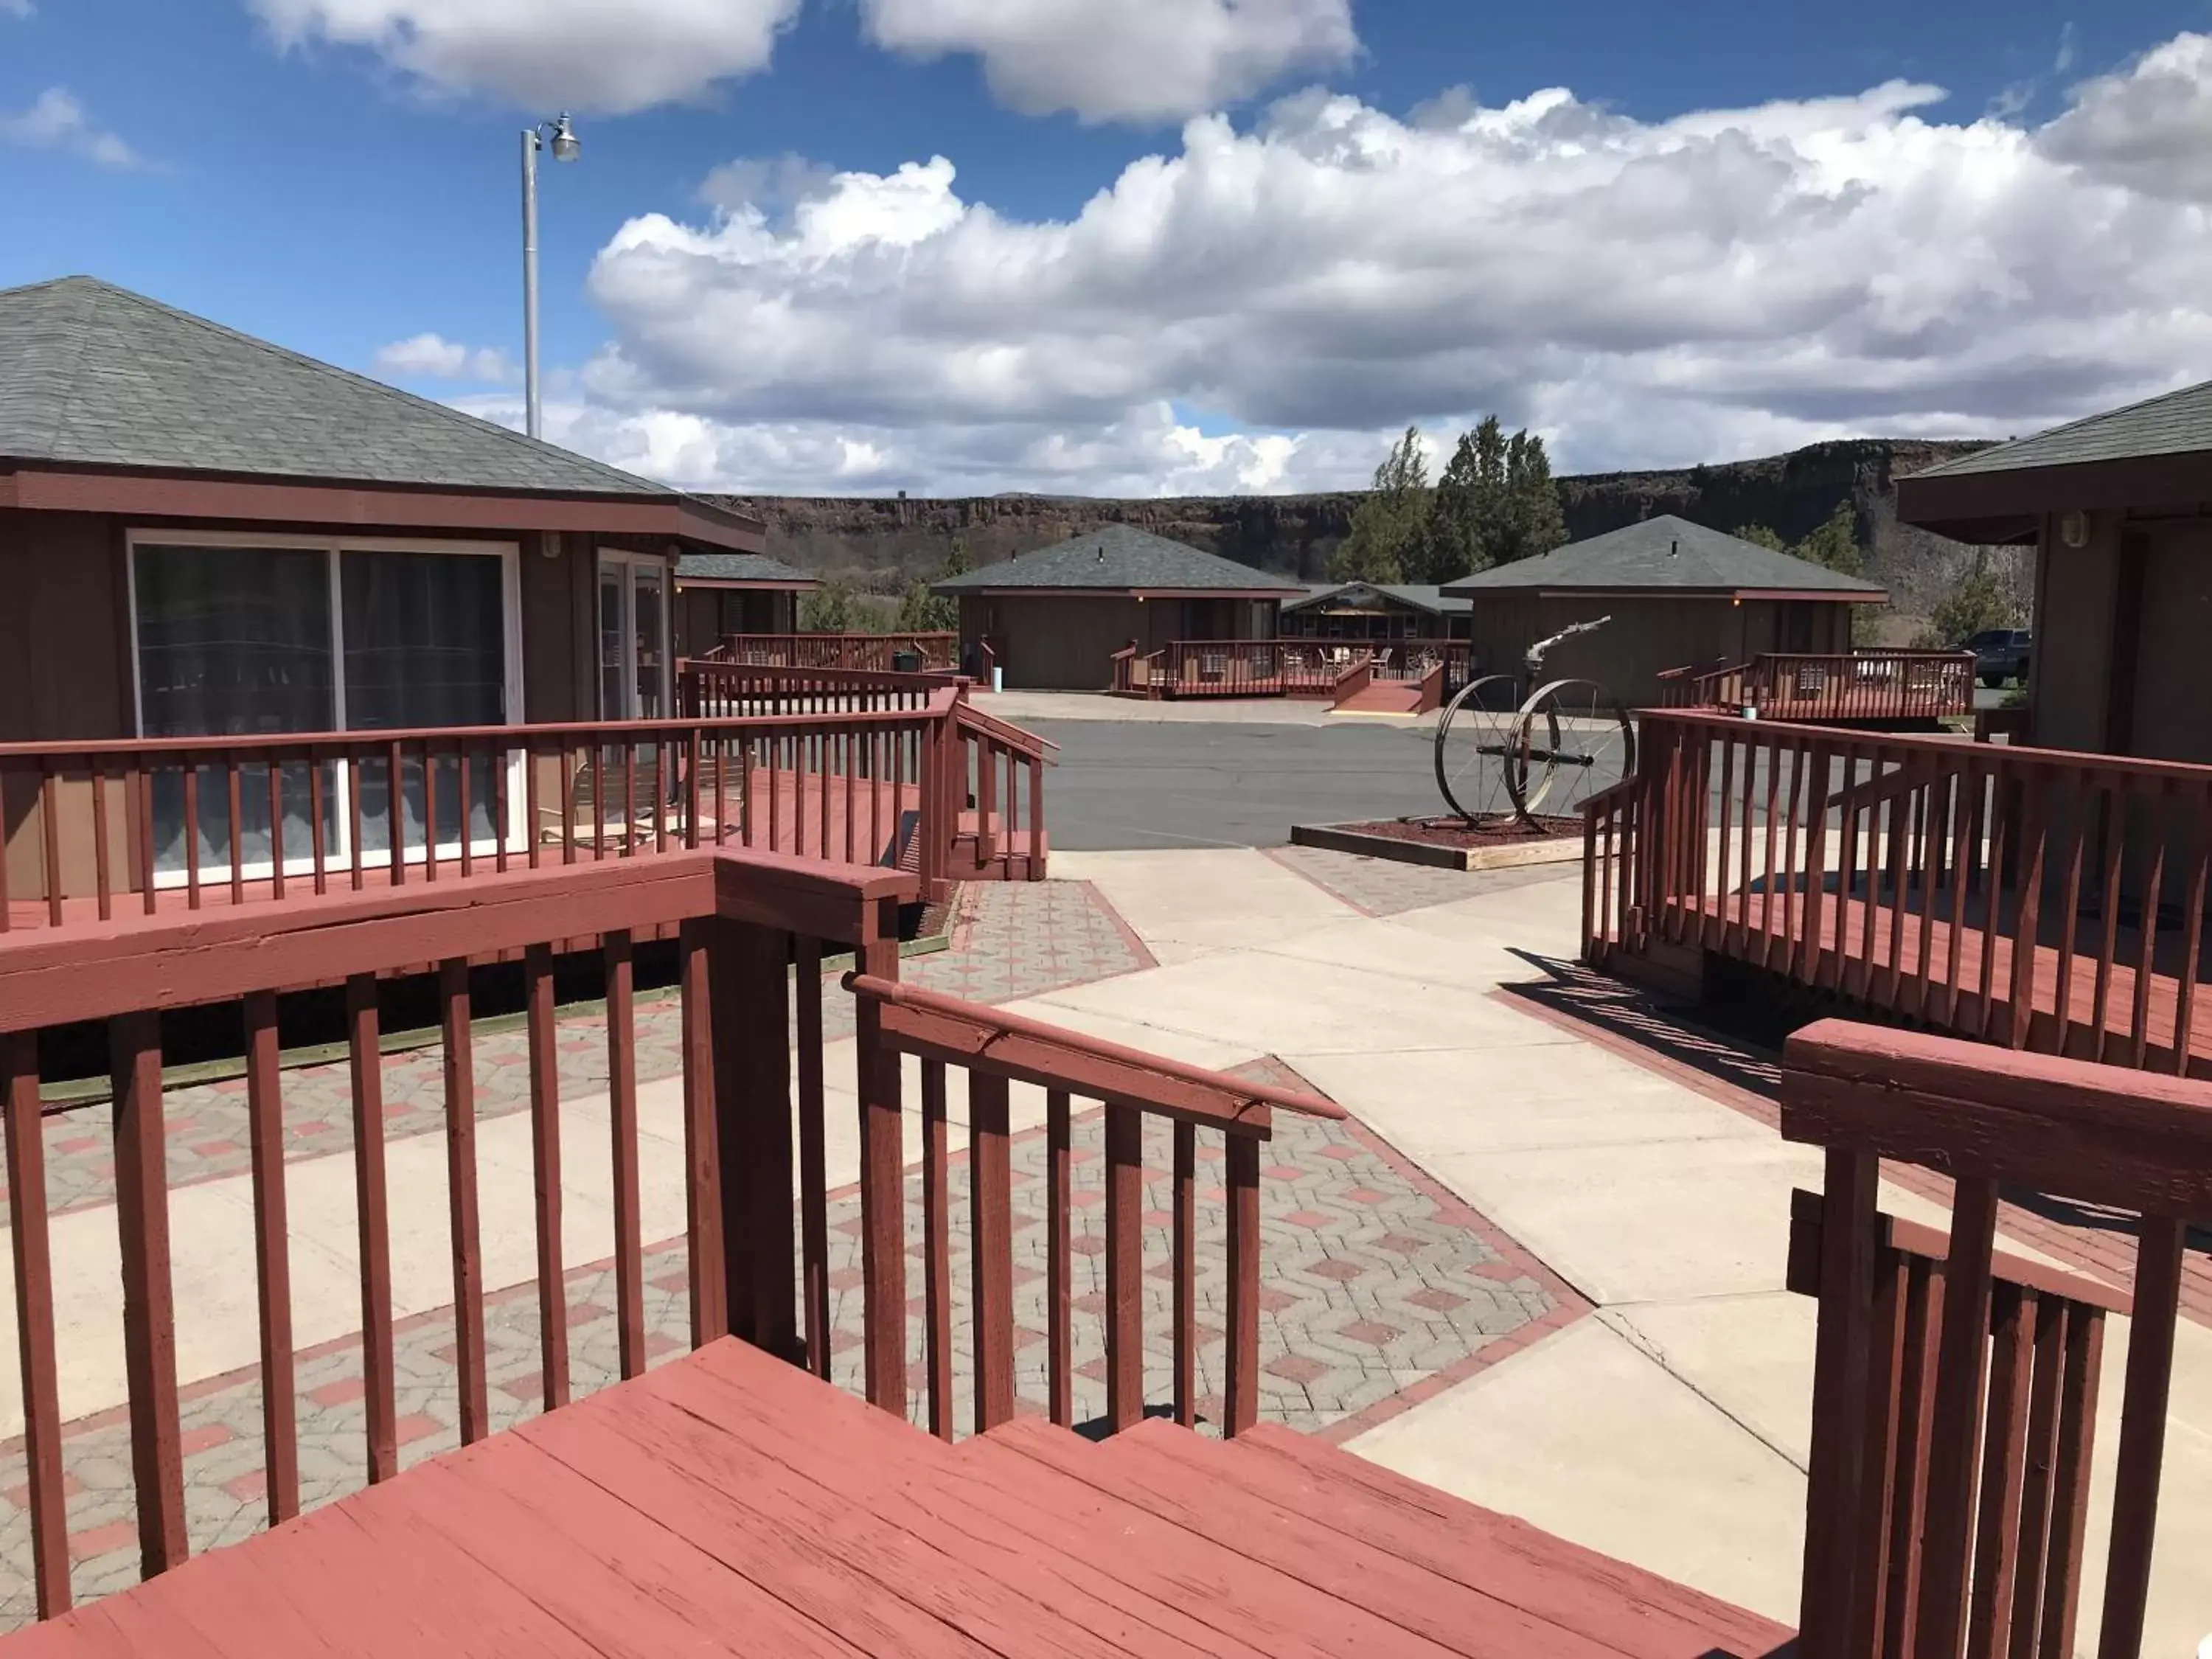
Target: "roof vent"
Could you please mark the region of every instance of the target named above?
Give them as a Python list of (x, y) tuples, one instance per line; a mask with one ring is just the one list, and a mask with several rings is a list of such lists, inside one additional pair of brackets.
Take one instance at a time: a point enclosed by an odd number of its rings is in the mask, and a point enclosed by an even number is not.
[(1105, 562), (1106, 557), (1106, 551), (1102, 542), (1097, 551), (1097, 562), (1102, 564)]
[(1679, 538), (1670, 541), (1669, 557), (1679, 556)]

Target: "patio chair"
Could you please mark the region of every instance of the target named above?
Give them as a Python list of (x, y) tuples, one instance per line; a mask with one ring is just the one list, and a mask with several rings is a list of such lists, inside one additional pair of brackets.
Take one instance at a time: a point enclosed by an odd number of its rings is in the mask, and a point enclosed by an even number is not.
[[(576, 844), (583, 847), (650, 845), (663, 830), (672, 840), (682, 836), (686, 829), (690, 793), (682, 751), (664, 778), (659, 745), (612, 746), (599, 750), (598, 765), (590, 753), (578, 759), (570, 777), (571, 805)], [(700, 836), (708, 838), (729, 805), (722, 785), (732, 782), (740, 810), (745, 785), (742, 766), (726, 766), (722, 756), (710, 752), (700, 763)], [(549, 805), (541, 799), (538, 813), (540, 841), (560, 843), (565, 836), (563, 810), (557, 800)], [(635, 755), (635, 784), (625, 772), (626, 761)]]

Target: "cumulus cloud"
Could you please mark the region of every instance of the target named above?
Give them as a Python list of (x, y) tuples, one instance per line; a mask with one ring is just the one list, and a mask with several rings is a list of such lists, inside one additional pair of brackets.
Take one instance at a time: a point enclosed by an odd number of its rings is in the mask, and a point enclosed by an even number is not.
[(502, 385), (521, 383), (522, 371), (501, 350), (495, 348), (471, 348), (430, 331), (380, 347), (374, 360), (378, 371), (398, 378), (451, 380)]
[(21, 19), (31, 16), (35, 9), (31, 0), (0, 0), (0, 15), (8, 15)]
[(280, 45), (288, 48), (319, 42), (368, 50), (431, 90), (446, 93), (491, 93), (533, 112), (567, 108), (621, 113), (700, 97), (721, 81), (760, 70), (770, 61), (775, 35), (796, 15), (800, 0), (645, 0), (623, 5), (604, 0), (250, 0)]
[(2184, 33), (2119, 70), (2093, 78), (2073, 89), (2070, 107), (2039, 134), (2040, 149), (2053, 159), (2074, 163), (2085, 173), (2150, 196), (2203, 203), (2212, 199), (2212, 35)]
[(1032, 114), (1069, 111), (1086, 121), (1176, 119), (1247, 98), (1288, 72), (1340, 65), (1358, 50), (1349, 0), (862, 0), (865, 24), (872, 39), (889, 49), (926, 58), (963, 52), (976, 57), (996, 97), (1012, 107)]
[(577, 374), (566, 433), (583, 447), (693, 485), (766, 489), (1277, 490), (1361, 483), (1393, 431), (1416, 419), (1442, 434), (1488, 410), (1543, 432), (1566, 467), (1677, 465), (1862, 434), (2000, 436), (2212, 374), (2212, 225), (2147, 155), (2176, 158), (2172, 84), (2205, 45), (2187, 36), (2081, 88), (2054, 121), (1942, 118), (1938, 88), (1892, 82), (1856, 94), (1640, 121), (1553, 88), (1498, 106), (1447, 94), (1405, 118), (1318, 90), (1284, 99), (1252, 122), (1194, 118), (1170, 149), (1132, 162), (1067, 219), (1018, 218), (963, 193), (952, 157), (918, 159), (886, 172), (832, 172), (789, 159), (720, 170), (697, 214), (638, 216), (601, 248), (589, 283), (612, 337)]
[(43, 91), (27, 108), (12, 114), (0, 114), (0, 142), (26, 148), (58, 149), (81, 156), (103, 167), (131, 170), (144, 166), (143, 159), (119, 136), (94, 124), (80, 101), (64, 88), (54, 87)]

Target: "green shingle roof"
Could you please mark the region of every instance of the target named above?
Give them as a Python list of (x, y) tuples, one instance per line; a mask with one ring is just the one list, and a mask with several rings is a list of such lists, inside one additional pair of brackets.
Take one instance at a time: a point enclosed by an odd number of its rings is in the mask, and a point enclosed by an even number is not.
[(0, 291), (0, 458), (101, 466), (124, 466), (503, 491), (674, 497), (671, 488), (259, 340), (92, 277), (71, 276)]
[(2206, 382), (2069, 422), (2028, 437), (1996, 445), (1910, 476), (1916, 479), (1958, 477), (2212, 450), (2212, 382)]
[(1564, 546), (1540, 556), (1492, 568), (1444, 586), (1444, 593), (1468, 597), (1489, 592), (1538, 588), (1612, 590), (1642, 588), (1706, 591), (1776, 590), (1881, 596), (1881, 586), (1669, 515), (1662, 515)]
[(679, 582), (688, 579), (701, 580), (789, 583), (795, 585), (816, 586), (817, 578), (766, 555), (726, 553), (690, 553), (679, 558), (676, 576)]
[(1280, 589), (1286, 594), (1303, 594), (1304, 584), (1123, 524), (1111, 524), (1001, 562), (945, 579), (932, 585), (937, 593), (958, 593), (1006, 589), (1246, 591)]
[(1284, 611), (1296, 611), (1342, 597), (1349, 600), (1366, 592), (1376, 593), (1407, 606), (1437, 615), (1468, 613), (1471, 607), (1468, 599), (1449, 594), (1437, 585), (1352, 582), (1310, 585), (1306, 596), (1285, 603)]

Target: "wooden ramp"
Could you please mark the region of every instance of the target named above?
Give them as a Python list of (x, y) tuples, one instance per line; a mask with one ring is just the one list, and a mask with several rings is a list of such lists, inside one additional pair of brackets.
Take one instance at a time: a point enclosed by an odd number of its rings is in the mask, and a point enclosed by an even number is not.
[(677, 1362), (0, 1644), (4, 1658), (235, 1655), (812, 1655), (1134, 1656), (1480, 1656), (1502, 1659), (1762, 1656), (1787, 1650), (1783, 1628), (1276, 1428), (1224, 1445), (1161, 1421), (1099, 1444), (1027, 1418), (955, 1448), (755, 1350), (726, 1338)]

